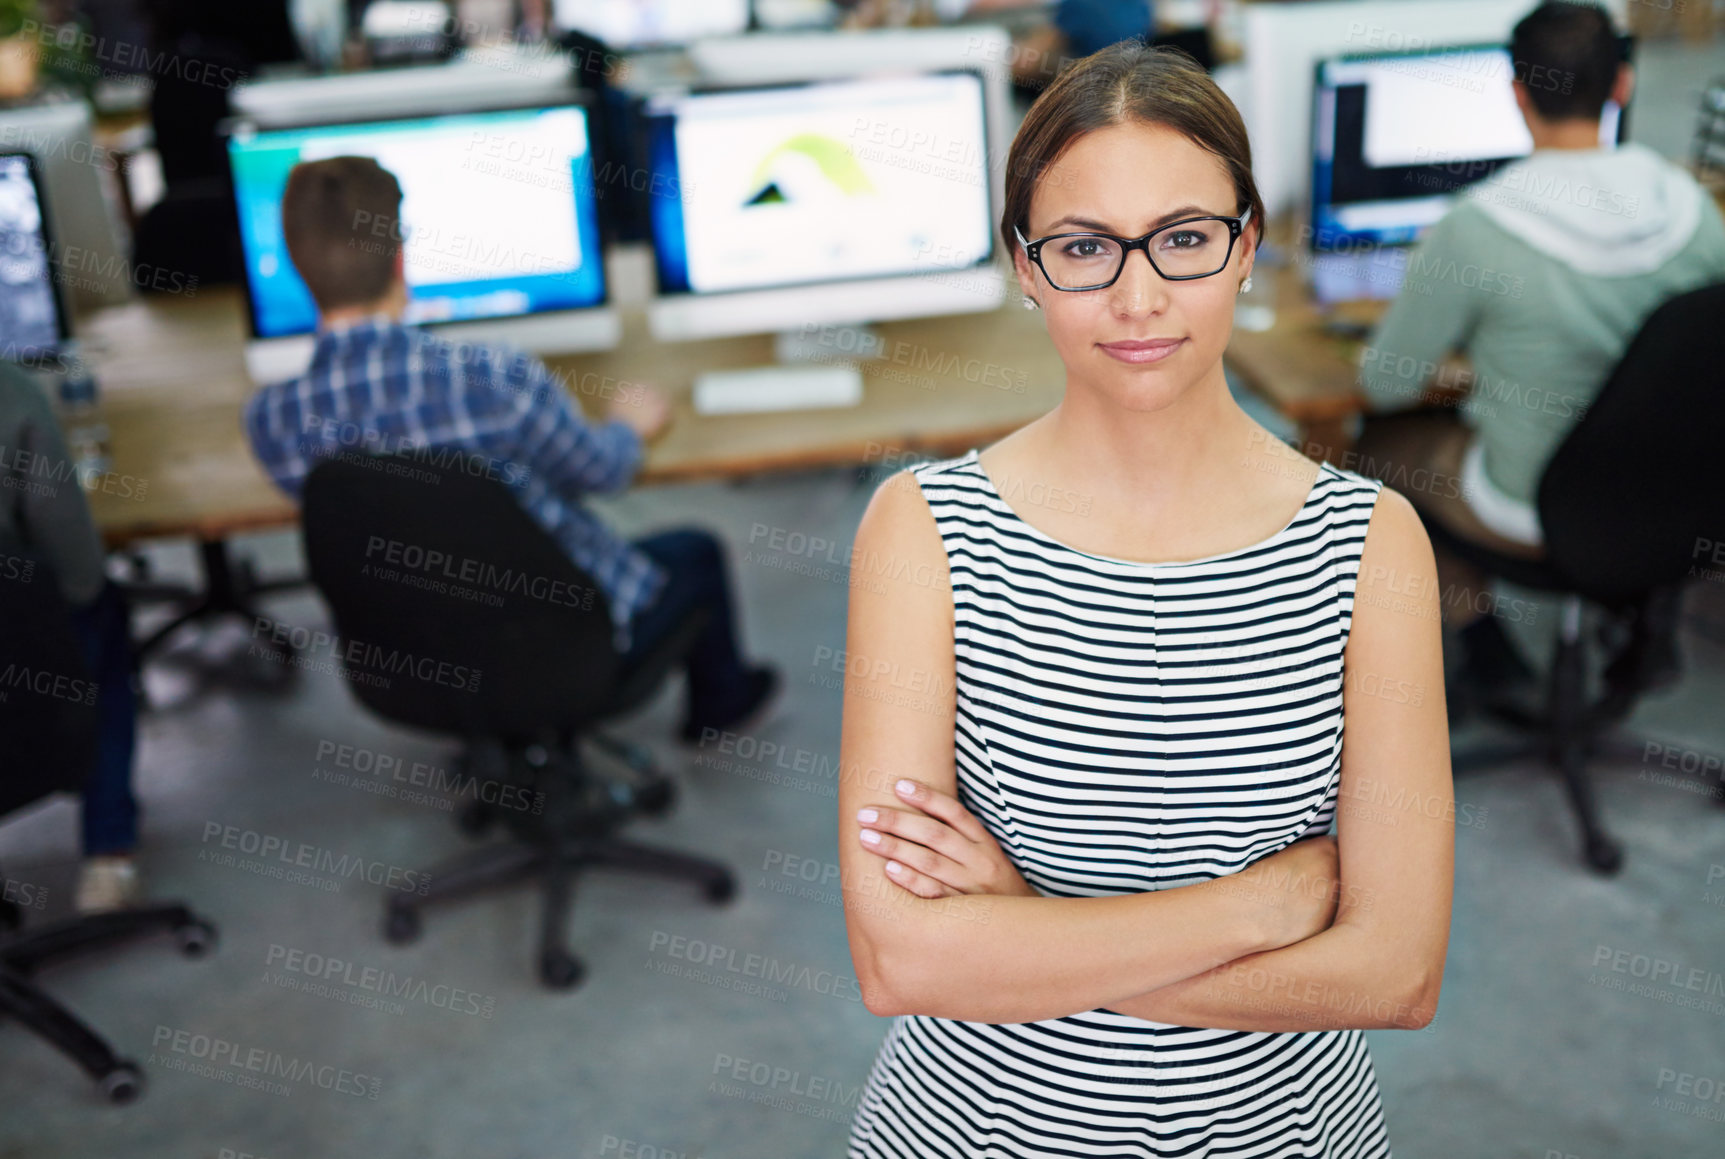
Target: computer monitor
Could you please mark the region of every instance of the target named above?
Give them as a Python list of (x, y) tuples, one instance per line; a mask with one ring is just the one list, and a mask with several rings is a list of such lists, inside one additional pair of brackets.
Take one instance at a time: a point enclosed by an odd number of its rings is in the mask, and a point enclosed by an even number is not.
[(71, 333), (55, 279), (52, 238), (44, 189), (34, 158), (29, 153), (0, 153), (0, 360), (38, 367), (57, 358)]
[[(410, 295), (406, 321), (436, 325), (453, 341), (503, 341), (539, 353), (612, 348), (621, 336), (618, 315), (609, 307), (598, 225), (587, 107), (575, 103), (265, 130), (243, 122), (232, 127), (228, 145), (244, 253), (253, 340), (247, 362), (260, 382), (296, 373), (309, 357), (317, 320), (316, 306), (287, 254), (279, 205), (290, 169), (300, 161), (344, 155), (372, 156), (401, 182), (405, 273)], [(368, 229), (383, 242), (389, 241), (396, 223), (375, 222)]]
[[(655, 179), (677, 195), (654, 198), (651, 213), (661, 306), (657, 333), (674, 338), (668, 319), (708, 336), (727, 330), (760, 331), (803, 321), (819, 309), (822, 288), (842, 287), (832, 300), (848, 322), (976, 307), (938, 281), (924, 287), (919, 275), (989, 267), (994, 251), (982, 80), (974, 73), (954, 72), (916, 76), (867, 78), (665, 96), (648, 99), (649, 156)], [(726, 310), (678, 308), (695, 297), (765, 291), (754, 313), (734, 302)]]
[[(1299, 3), (1240, 3), (1242, 63), (1217, 67), (1216, 79), (1240, 108), (1252, 145), (1253, 174), (1268, 218), (1273, 219), (1296, 208), (1303, 213), (1311, 169), (1311, 116), (1314, 67), (1318, 61), (1350, 53), (1409, 50), (1482, 43), (1507, 43), (1514, 26), (1538, 0), (1445, 0), (1441, 3), (1411, 3), (1407, 0), (1305, 0)], [(1623, 7), (1623, 0), (1604, 0), (1613, 12)]]
[[(1505, 46), (1485, 44), (1412, 52), (1353, 54), (1321, 61), (1316, 65), (1313, 102), (1311, 214), (1305, 242), (1312, 252), (1412, 243), (1449, 210), (1455, 193), (1487, 178), (1501, 167), (1532, 152), (1532, 139), (1512, 95), (1513, 63)], [(1611, 148), (1627, 138), (1628, 112), (1608, 100), (1600, 121), (1600, 144)], [(1630, 59), (1632, 38), (1621, 37), (1623, 58)]]
[[(1004, 298), (1004, 280), (996, 262), (984, 79), (975, 72), (953, 71), (696, 91), (646, 99), (649, 168), (665, 195), (650, 199), (658, 294), (648, 309), (651, 333), (664, 341), (777, 331), (779, 367), (753, 373), (736, 390), (787, 401), (783, 406), (848, 405), (861, 400), (861, 376), (853, 363), (883, 354), (881, 341), (864, 329), (870, 321), (994, 310)], [(718, 390), (708, 378), (696, 383), (696, 410), (712, 411)], [(848, 328), (824, 347), (807, 337), (820, 326)], [(811, 394), (765, 386), (776, 372), (778, 383), (816, 383)]]
[(0, 119), (0, 152), (27, 152), (34, 157), (44, 193), (52, 212), (54, 263), (66, 306), (77, 312), (128, 302), (136, 286), (150, 286), (170, 277), (184, 280), (179, 273), (136, 266), (130, 259), (130, 243), (119, 212), (122, 159), (116, 152), (95, 140), (92, 107), (83, 100), (55, 96), (33, 104), (8, 108)]
[(454, 59), (443, 63), (318, 76), (269, 78), (248, 81), (235, 87), (231, 99), (235, 114), (260, 128), (305, 126), (354, 119), (356, 110), (373, 119), (471, 111), (490, 108), (516, 108), (535, 103), (549, 105), (569, 100), (575, 92), (570, 58), (564, 53), (518, 49), (511, 46), (482, 46), (461, 50)]
[(615, 49), (640, 49), (681, 45), (709, 37), (735, 35), (746, 31), (750, 22), (750, 0), (554, 0), (552, 21), (560, 30), (582, 32)]
[(841, 7), (833, 0), (753, 0), (754, 25), (762, 30), (779, 31), (831, 27), (837, 24), (843, 14)]

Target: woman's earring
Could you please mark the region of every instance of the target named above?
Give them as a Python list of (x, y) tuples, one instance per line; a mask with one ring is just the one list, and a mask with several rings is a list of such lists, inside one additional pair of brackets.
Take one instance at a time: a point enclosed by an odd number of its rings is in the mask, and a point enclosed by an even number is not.
[(1023, 308), (1027, 310), (1035, 310), (1039, 308), (1039, 302), (1027, 296), (1022, 299)]
[(1252, 285), (1252, 279), (1250, 275), (1248, 275), (1241, 285), (1239, 292), (1243, 293), (1251, 291)]

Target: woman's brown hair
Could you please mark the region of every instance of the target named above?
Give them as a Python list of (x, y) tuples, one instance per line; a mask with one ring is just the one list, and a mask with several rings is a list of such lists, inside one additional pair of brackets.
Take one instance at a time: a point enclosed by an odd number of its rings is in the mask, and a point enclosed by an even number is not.
[(1011, 145), (1005, 179), (1005, 201), (1000, 229), (1008, 254), (1019, 251), (1015, 228), (1029, 237), (1028, 215), (1036, 186), (1069, 146), (1089, 132), (1117, 124), (1135, 122), (1161, 125), (1180, 133), (1221, 160), (1232, 178), (1237, 197), (1236, 214), (1250, 205), (1257, 244), (1262, 244), (1264, 207), (1253, 180), (1249, 139), (1238, 109), (1191, 56), (1175, 48), (1149, 46), (1140, 40), (1120, 42), (1079, 60), (1060, 73), (1030, 108)]

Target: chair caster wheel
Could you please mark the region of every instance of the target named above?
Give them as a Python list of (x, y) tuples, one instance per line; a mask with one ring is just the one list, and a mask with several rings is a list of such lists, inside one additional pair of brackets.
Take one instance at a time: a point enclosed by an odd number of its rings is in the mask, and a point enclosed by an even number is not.
[(217, 939), (217, 932), (215, 926), (209, 922), (199, 919), (176, 928), (174, 932), (183, 954), (191, 958), (202, 958), (213, 949)]
[(727, 871), (722, 876), (711, 879), (704, 885), (704, 894), (706, 899), (713, 904), (723, 904), (729, 901), (735, 896), (736, 890), (735, 878)]
[(106, 1099), (111, 1103), (118, 1105), (132, 1102), (140, 1095), (142, 1088), (142, 1074), (134, 1063), (120, 1062), (112, 1069), (99, 1077), (98, 1082)]
[(1601, 875), (1614, 875), (1621, 869), (1623, 861), (1622, 849), (1613, 839), (1602, 837), (1587, 840), (1584, 855), (1589, 867)]
[(482, 835), (490, 826), (493, 819), (490, 808), (484, 803), (476, 801), (464, 807), (457, 815), (456, 821), (459, 831), (468, 836), (475, 837)]
[(585, 973), (585, 968), (581, 962), (570, 954), (560, 951), (550, 951), (541, 956), (539, 973), (543, 983), (550, 988), (561, 990), (571, 990), (580, 983)]
[(419, 914), (416, 909), (391, 906), (387, 911), (384, 931), (386, 940), (395, 945), (410, 944), (419, 938), (422, 928)]

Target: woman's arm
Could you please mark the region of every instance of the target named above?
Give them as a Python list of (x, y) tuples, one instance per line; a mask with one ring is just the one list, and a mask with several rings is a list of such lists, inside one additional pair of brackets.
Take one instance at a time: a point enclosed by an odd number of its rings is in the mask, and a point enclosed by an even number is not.
[[(1037, 897), (923, 898), (901, 889), (885, 871), (888, 862), (863, 850), (856, 813), (864, 806), (901, 807), (893, 783), (906, 775), (948, 794), (956, 794), (953, 606), (946, 555), (937, 527), (913, 475), (903, 471), (879, 487), (862, 519), (853, 550), (840, 765), (840, 863), (851, 951), (866, 1006), (877, 1014), (915, 1013), (971, 1021), (1009, 1023), (1060, 1017), (1128, 1000), (1254, 952), (1289, 944), (1327, 925), (1331, 909), (1293, 889), (1240, 890), (1224, 880), (1145, 894), (1076, 899)], [(1299, 854), (1308, 866), (1321, 864), (1316, 851)]]
[(1333, 926), (1297, 944), (1250, 956), (1109, 1007), (1144, 1019), (1185, 1026), (1264, 1031), (1424, 1027), (1435, 1016), (1447, 947), (1452, 900), (1455, 817), (1443, 683), (1438, 583), (1431, 544), (1415, 510), (1403, 496), (1385, 486), (1374, 509), (1359, 570), (1350, 638), (1345, 652), (1344, 741), (1338, 804), (1341, 896)]

